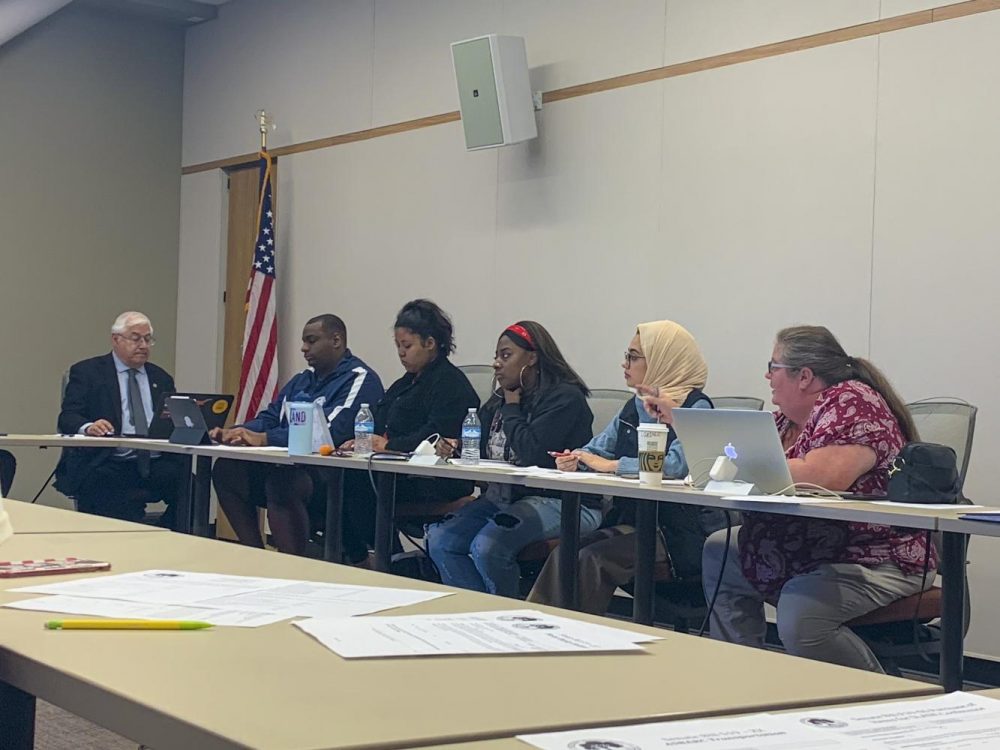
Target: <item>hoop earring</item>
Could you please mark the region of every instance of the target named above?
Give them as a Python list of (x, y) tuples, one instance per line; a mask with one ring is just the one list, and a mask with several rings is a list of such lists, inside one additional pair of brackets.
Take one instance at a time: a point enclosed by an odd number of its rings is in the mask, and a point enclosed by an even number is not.
[(525, 385), (523, 381), (523, 374), (525, 370), (530, 368), (530, 366), (526, 365), (521, 368), (519, 375), (519, 384), (522, 391), (525, 389)]

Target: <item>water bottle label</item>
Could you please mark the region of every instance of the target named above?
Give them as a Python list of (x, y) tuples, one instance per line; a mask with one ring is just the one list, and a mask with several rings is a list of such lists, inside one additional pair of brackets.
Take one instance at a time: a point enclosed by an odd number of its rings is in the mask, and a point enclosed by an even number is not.
[(363, 433), (374, 434), (374, 422), (359, 422), (355, 424), (355, 433)]
[(468, 426), (462, 428), (462, 439), (472, 439), (479, 440), (481, 436), (481, 428), (477, 427), (472, 427)]

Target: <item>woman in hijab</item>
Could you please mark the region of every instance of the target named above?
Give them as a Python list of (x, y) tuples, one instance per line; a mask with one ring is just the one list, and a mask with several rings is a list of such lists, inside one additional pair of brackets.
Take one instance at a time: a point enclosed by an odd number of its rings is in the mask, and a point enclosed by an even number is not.
[[(694, 337), (678, 323), (664, 320), (640, 324), (624, 355), (623, 367), (625, 383), (629, 388), (660, 395), (679, 408), (713, 408), (711, 400), (703, 391), (709, 370)], [(582, 540), (578, 567), (580, 608), (587, 613), (604, 614), (616, 588), (633, 580), (635, 566), (634, 501), (616, 499), (603, 528)], [(659, 503), (657, 561), (667, 561), (674, 580), (700, 578), (702, 549), (706, 537), (725, 524), (721, 511), (694, 506)], [(657, 420), (643, 409), (641, 396), (637, 395), (603, 431), (584, 446), (556, 460), (557, 468), (566, 471), (591, 471), (624, 475), (637, 475), (639, 471), (637, 425)], [(550, 555), (528, 597), (529, 601), (560, 606), (558, 555)], [(682, 446), (671, 426), (669, 430), (663, 473), (666, 478), (683, 478), (689, 473)]]

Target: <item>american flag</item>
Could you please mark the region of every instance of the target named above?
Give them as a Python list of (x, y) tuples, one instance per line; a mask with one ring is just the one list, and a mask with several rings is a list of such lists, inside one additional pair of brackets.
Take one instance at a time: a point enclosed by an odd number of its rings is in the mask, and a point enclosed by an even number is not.
[(278, 375), (277, 358), (277, 332), (275, 294), (276, 269), (270, 155), (261, 150), (259, 163), (260, 173), (260, 196), (257, 225), (258, 229), (246, 299), (247, 316), (245, 325), (239, 395), (236, 410), (235, 423), (240, 424), (256, 416), (261, 407), (269, 403), (276, 396)]

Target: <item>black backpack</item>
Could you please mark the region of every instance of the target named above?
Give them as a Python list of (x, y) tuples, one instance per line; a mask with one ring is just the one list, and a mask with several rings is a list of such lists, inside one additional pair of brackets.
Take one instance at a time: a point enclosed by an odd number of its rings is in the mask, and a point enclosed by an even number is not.
[(961, 495), (961, 485), (955, 451), (950, 447), (934, 443), (912, 442), (904, 446), (894, 460), (889, 470), (887, 497), (890, 501), (917, 503), (959, 503)]

